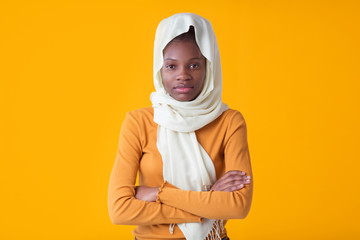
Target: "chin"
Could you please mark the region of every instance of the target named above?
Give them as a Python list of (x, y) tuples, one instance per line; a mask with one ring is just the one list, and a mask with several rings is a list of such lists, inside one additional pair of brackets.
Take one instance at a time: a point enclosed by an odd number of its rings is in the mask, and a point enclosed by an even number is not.
[(191, 101), (194, 99), (186, 98), (180, 98), (182, 97), (178, 98), (180, 97), (177, 98), (173, 97), (174, 99), (181, 102), (186, 102)]

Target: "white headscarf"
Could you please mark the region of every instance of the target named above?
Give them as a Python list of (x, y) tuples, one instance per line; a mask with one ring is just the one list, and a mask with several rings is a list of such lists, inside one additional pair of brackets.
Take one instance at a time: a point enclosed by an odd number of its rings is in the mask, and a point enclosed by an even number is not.
[[(198, 142), (194, 131), (199, 129), (211, 122), (221, 115), (229, 107), (221, 100), (222, 86), (222, 79), (219, 50), (214, 32), (209, 21), (195, 14), (189, 13), (179, 13), (163, 20), (159, 24), (156, 33), (154, 45), (154, 66), (153, 70), (154, 78), (154, 83), (156, 91), (152, 93), (150, 98), (152, 102), (154, 110), (154, 122), (158, 123), (157, 138), (157, 146), (163, 161), (163, 175), (165, 180), (183, 190), (202, 191), (210, 190), (206, 187), (214, 184), (216, 180), (215, 168), (210, 157)], [(171, 97), (166, 91), (163, 85), (160, 71), (163, 65), (163, 51), (166, 46), (172, 39), (181, 34), (188, 31), (190, 26), (193, 26), (195, 31), (195, 38), (202, 54), (206, 59), (206, 76), (203, 88), (198, 97), (192, 101), (184, 102), (178, 101)], [(203, 219), (203, 223), (183, 223), (178, 225), (187, 240), (196, 240), (209, 238), (211, 233), (215, 232), (217, 237), (220, 238), (219, 222), (211, 219)]]

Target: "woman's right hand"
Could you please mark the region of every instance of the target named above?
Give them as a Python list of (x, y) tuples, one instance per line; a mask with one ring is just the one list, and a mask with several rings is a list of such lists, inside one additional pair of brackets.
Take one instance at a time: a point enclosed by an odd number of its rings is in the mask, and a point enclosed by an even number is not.
[(155, 202), (157, 197), (158, 191), (159, 193), (159, 188), (157, 187), (138, 186), (137, 186), (135, 190), (135, 198), (141, 200), (151, 202)]
[(250, 184), (251, 181), (250, 176), (246, 176), (246, 172), (236, 170), (233, 170), (226, 173), (220, 178), (217, 180), (210, 190), (219, 191), (230, 192), (235, 191), (241, 189), (246, 185), (244, 184)]

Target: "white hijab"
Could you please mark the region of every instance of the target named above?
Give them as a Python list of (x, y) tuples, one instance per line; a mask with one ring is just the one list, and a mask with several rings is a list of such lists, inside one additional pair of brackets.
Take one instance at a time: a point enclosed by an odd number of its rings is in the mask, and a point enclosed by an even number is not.
[[(211, 159), (207, 153), (198, 142), (194, 131), (199, 129), (211, 122), (221, 115), (229, 107), (221, 100), (222, 86), (222, 79), (219, 50), (214, 32), (209, 21), (195, 14), (189, 13), (179, 13), (163, 20), (159, 24), (156, 33), (154, 45), (154, 66), (153, 71), (154, 83), (156, 91), (152, 93), (150, 98), (152, 102), (154, 110), (154, 122), (158, 123), (157, 138), (157, 146), (163, 161), (163, 175), (165, 180), (183, 190), (202, 191), (207, 191), (209, 186), (214, 184), (216, 180), (215, 168)], [(184, 102), (178, 101), (171, 97), (166, 91), (162, 82), (160, 71), (163, 65), (163, 51), (166, 46), (172, 39), (181, 34), (188, 31), (190, 26), (193, 26), (195, 31), (195, 38), (202, 54), (206, 59), (206, 79), (202, 90), (198, 97), (192, 101)], [(178, 225), (187, 240), (208, 239), (213, 232), (220, 239), (221, 228), (218, 221), (204, 218), (202, 223), (183, 223)]]

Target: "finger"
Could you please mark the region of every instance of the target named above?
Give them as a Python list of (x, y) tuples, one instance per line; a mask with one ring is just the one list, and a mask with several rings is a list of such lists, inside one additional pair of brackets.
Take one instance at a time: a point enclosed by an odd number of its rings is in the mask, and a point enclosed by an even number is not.
[(237, 170), (232, 170), (227, 172), (222, 176), (222, 177), (217, 180), (211, 189), (215, 190), (216, 191), (221, 191), (227, 188), (233, 184), (234, 184), (234, 181), (242, 181), (243, 184), (249, 184), (250, 182), (251, 181), (246, 181), (247, 179), (250, 180), (251, 177), (249, 176), (244, 176), (245, 172)]
[(242, 175), (246, 175), (246, 172), (238, 170), (231, 170), (227, 172), (223, 175), (225, 176), (226, 175), (235, 175), (239, 174)]
[(243, 179), (242, 182), (242, 184), (250, 184), (251, 183), (251, 179)]
[(236, 181), (242, 181), (246, 182), (246, 180), (250, 180), (250, 176), (246, 176), (240, 175), (236, 174), (238, 175), (228, 175), (221, 178), (216, 182), (219, 184), (226, 184)]
[(243, 184), (250, 184), (251, 182), (250, 175), (249, 178), (247, 178), (243, 179)]
[(248, 179), (244, 179), (240, 180), (236, 180), (230, 181), (221, 185), (224, 186), (221, 188), (227, 188), (229, 187), (238, 185), (243, 184), (250, 184), (250, 181), (252, 180)]
[(230, 176), (230, 178), (236, 176), (245, 176), (245, 173), (241, 171), (228, 171), (230, 172), (226, 172), (223, 176), (218, 179), (218, 180), (223, 179), (229, 178)]
[(245, 177), (246, 175), (246, 173), (242, 171), (232, 170), (233, 171), (229, 171), (224, 174), (221, 178), (236, 177)]
[(226, 182), (237, 181), (241, 181), (250, 180), (251, 178), (250, 176), (234, 175), (230, 175), (225, 178), (221, 179), (221, 182), (226, 183)]
[(243, 180), (239, 180), (228, 182), (229, 183), (219, 184), (219, 183), (214, 185), (212, 188), (212, 190), (217, 191), (225, 191), (223, 190), (238, 186), (242, 184), (244, 185), (245, 184), (250, 184), (250, 179), (245, 179)]
[(245, 185), (241, 184), (239, 185), (234, 185), (223, 190), (223, 192), (231, 192), (239, 190), (245, 187), (243, 186)]

